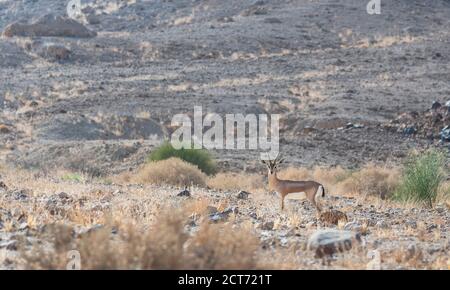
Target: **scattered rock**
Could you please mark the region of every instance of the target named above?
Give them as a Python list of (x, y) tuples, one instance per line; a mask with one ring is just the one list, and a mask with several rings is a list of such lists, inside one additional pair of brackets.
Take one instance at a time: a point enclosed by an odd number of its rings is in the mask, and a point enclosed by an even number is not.
[(236, 198), (237, 196), (237, 199), (240, 199), (247, 200), (250, 194), (250, 193), (245, 191), (241, 191), (237, 194)]
[(88, 6), (82, 9), (81, 8), (82, 15), (83, 13), (85, 23), (92, 25), (95, 25), (100, 23), (100, 19), (96, 12), (94, 8)]
[(197, 220), (199, 219), (199, 215), (195, 213), (194, 213), (190, 215), (187, 220), (186, 225), (190, 227), (196, 227), (197, 225)]
[(6, 125), (2, 124), (0, 124), (0, 133), (4, 134), (8, 134), (11, 133), (11, 129)]
[(436, 212), (440, 213), (444, 213), (445, 211), (445, 207), (441, 205), (439, 205), (435, 207)]
[(442, 246), (438, 244), (433, 244), (435, 245), (431, 245), (426, 249), (428, 253), (428, 254), (432, 255), (436, 253), (442, 252), (443, 250)]
[(249, 215), (250, 217), (254, 219), (258, 219), (258, 217), (256, 213), (255, 212), (251, 212)]
[(225, 16), (226, 17), (221, 17), (217, 19), (218, 22), (225, 23), (229, 23), (234, 22), (234, 18), (233, 17), (229, 17)]
[(82, 197), (78, 199), (77, 202), (78, 203), (80, 207), (82, 207), (86, 204), (88, 200), (87, 197)]
[(441, 130), (440, 135), (442, 141), (444, 141), (449, 142), (450, 140), (450, 126), (447, 126)]
[(442, 106), (442, 104), (440, 102), (436, 101), (435, 100), (432, 104), (431, 109), (433, 110), (437, 110), (441, 108)]
[(110, 206), (109, 204), (97, 204), (95, 205), (91, 205), (93, 206), (89, 209), (92, 211), (98, 211), (102, 212), (107, 210), (111, 207)]
[(407, 251), (406, 259), (408, 260), (412, 258), (416, 255), (417, 251), (417, 248), (415, 244), (409, 244), (406, 251)]
[(112, 192), (112, 195), (115, 196), (123, 195), (126, 193), (124, 191), (118, 190), (114, 190), (116, 191)]
[[(101, 224), (96, 224), (92, 226), (87, 228), (82, 228), (77, 231), (76, 234), (77, 237), (80, 238), (84, 236), (89, 235), (91, 234), (99, 231), (105, 229), (105, 226)], [(117, 231), (117, 229), (114, 230)], [(113, 232), (112, 230), (111, 232)]]
[(25, 222), (24, 222), (20, 224), (18, 228), (19, 231), (25, 231), (29, 229), (29, 227), (27, 223)]
[(379, 220), (375, 225), (376, 227), (381, 229), (385, 229), (389, 228), (389, 225), (383, 220)]
[(17, 242), (16, 240), (12, 240), (10, 241), (0, 242), (0, 249), (5, 249), (11, 251), (17, 251)]
[(268, 9), (265, 7), (263, 6), (265, 5), (264, 1), (256, 1), (256, 2), (240, 13), (240, 16), (246, 17), (256, 15), (264, 15), (268, 14)]
[(222, 222), (227, 220), (228, 219), (228, 215), (225, 215), (221, 213), (216, 213), (214, 214), (213, 214), (209, 216), (209, 220), (212, 222)]
[(206, 211), (206, 213), (210, 215), (213, 214), (217, 213), (218, 211), (218, 209), (216, 207), (212, 206), (207, 206)]
[(85, 38), (97, 36), (96, 32), (91, 31), (79, 22), (69, 18), (52, 14), (47, 14), (38, 19), (37, 21), (30, 24), (15, 22), (7, 26), (3, 32), (4, 37), (12, 37), (16, 36), (23, 37), (74, 37)]
[(317, 227), (317, 223), (314, 221), (310, 221), (312, 222), (309, 222), (304, 226), (308, 229), (316, 228)]
[(19, 190), (18, 189), (7, 193), (6, 196), (15, 200), (20, 201), (24, 201), (28, 199), (28, 194), (27, 190), (23, 189)]
[(417, 223), (415, 221), (409, 220), (405, 222), (405, 224), (406, 226), (411, 228), (413, 229), (417, 229)]
[(32, 107), (38, 107), (39, 105), (39, 103), (38, 102), (34, 100), (29, 100), (31, 101), (27, 102), (27, 106)]
[(345, 129), (357, 129), (362, 128), (365, 126), (361, 124), (354, 124), (350, 122), (351, 123), (347, 123), (345, 127)]
[(432, 232), (434, 230), (438, 228), (439, 227), (435, 224), (430, 224), (432, 225), (428, 225), (426, 229), (427, 229), (428, 232)]
[(271, 24), (281, 24), (282, 22), (279, 18), (271, 17), (267, 18), (265, 18), (264, 21), (264, 23)]
[(4, 221), (11, 220), (13, 216), (12, 215), (10, 211), (6, 210), (7, 209), (0, 208), (0, 221)]
[(228, 220), (230, 214), (233, 213), (237, 214), (238, 212), (237, 208), (233, 207), (230, 207), (221, 212), (217, 212), (209, 215), (209, 220), (213, 222), (223, 222), (227, 220)]
[(4, 190), (8, 190), (8, 188), (6, 184), (2, 181), (0, 181), (0, 189)]
[(93, 25), (101, 23), (100, 22), (100, 20), (97, 14), (97, 9), (89, 5), (89, 3), (84, 2), (86, 3), (81, 2), (79, 7), (73, 6), (71, 10), (70, 8), (67, 12), (68, 16), (72, 19), (76, 20), (80, 22)]
[(184, 190), (178, 193), (177, 196), (180, 197), (191, 197), (191, 194), (189, 190), (185, 189)]
[(57, 195), (59, 199), (69, 201), (71, 198), (68, 194), (64, 192), (61, 192)]
[(414, 127), (406, 127), (405, 129), (404, 127), (403, 134), (406, 135), (413, 135), (417, 133), (417, 129)]
[(68, 208), (67, 206), (73, 202), (73, 198), (68, 195), (67, 193), (63, 192), (60, 193), (51, 195), (48, 199), (45, 207), (50, 213), (52, 215), (64, 214)]
[(347, 251), (351, 249), (355, 244), (361, 242), (361, 238), (359, 234), (349, 231), (345, 231), (330, 229), (317, 231), (309, 237), (307, 245), (308, 250), (316, 252), (315, 253), (316, 258), (322, 258), (326, 256), (330, 256), (336, 253)]
[(360, 223), (354, 222), (350, 222), (346, 224), (345, 223), (344, 230), (357, 232), (361, 232), (362, 230), (362, 225), (358, 224)]
[(438, 102), (434, 102), (430, 109), (420, 112), (415, 111), (401, 114), (396, 118), (392, 120), (388, 123), (383, 125), (385, 129), (401, 133), (408, 136), (412, 135), (416, 135), (430, 139), (439, 139), (446, 141), (448, 136), (450, 141), (450, 132), (443, 132), (441, 131), (446, 129), (444, 128), (450, 124), (450, 108), (447, 104), (443, 105)]
[(270, 222), (264, 222), (261, 226), (261, 230), (273, 230), (274, 226), (274, 222), (272, 221), (268, 221)]

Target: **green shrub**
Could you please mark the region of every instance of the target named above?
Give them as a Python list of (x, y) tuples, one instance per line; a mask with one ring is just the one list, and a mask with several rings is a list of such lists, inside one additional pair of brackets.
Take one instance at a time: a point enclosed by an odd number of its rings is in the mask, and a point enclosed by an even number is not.
[(172, 157), (175, 157), (197, 166), (201, 171), (208, 175), (211, 175), (217, 172), (216, 168), (216, 164), (211, 155), (207, 150), (203, 149), (182, 149), (178, 150), (174, 148), (169, 142), (166, 142), (157, 148), (150, 154), (148, 159), (151, 161), (159, 161), (168, 159)]
[(63, 174), (62, 179), (63, 181), (76, 182), (81, 183), (85, 181), (85, 179), (81, 174), (77, 173), (68, 173), (64, 175)]
[(411, 156), (406, 163), (400, 184), (394, 195), (394, 198), (401, 201), (410, 201), (424, 203), (431, 207), (436, 200), (439, 188), (445, 177), (444, 171), (445, 161), (445, 154), (434, 150), (430, 150), (422, 154)]

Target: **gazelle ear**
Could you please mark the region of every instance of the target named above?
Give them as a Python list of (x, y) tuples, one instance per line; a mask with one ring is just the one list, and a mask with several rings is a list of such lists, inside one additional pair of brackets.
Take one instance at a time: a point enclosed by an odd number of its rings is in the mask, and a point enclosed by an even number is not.
[(278, 164), (284, 163), (285, 159), (283, 158), (281, 158), (278, 162)]
[(261, 163), (267, 165), (266, 161), (262, 159), (261, 158)]

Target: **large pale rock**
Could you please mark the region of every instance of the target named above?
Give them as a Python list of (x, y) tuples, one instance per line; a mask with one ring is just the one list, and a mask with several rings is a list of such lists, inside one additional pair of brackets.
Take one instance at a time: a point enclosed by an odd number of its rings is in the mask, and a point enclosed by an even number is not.
[(59, 16), (52, 14), (48, 14), (43, 16), (36, 21), (30, 24), (15, 22), (7, 26), (3, 32), (3, 36), (8, 37), (20, 36), (21, 37), (77, 37), (84, 38), (96, 36), (96, 32), (90, 30), (80, 23), (70, 18)]
[(326, 229), (324, 230), (319, 230), (317, 231), (309, 237), (307, 247), (309, 251), (314, 251), (317, 258), (321, 258), (326, 256), (330, 256), (336, 253), (343, 252), (350, 250), (354, 245), (361, 242), (361, 238), (359, 234), (351, 231), (346, 231), (331, 229)]

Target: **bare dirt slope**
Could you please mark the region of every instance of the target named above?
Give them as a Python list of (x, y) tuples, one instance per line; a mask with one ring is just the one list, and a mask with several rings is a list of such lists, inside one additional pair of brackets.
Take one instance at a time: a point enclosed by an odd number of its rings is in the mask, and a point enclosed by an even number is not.
[[(28, 167), (62, 166), (98, 174), (124, 170), (140, 163), (151, 148), (170, 133), (168, 126), (173, 115), (182, 112), (193, 112), (193, 105), (202, 105), (205, 111), (224, 113), (282, 113), (282, 149), (292, 162), (303, 165), (326, 164), (353, 167), (368, 161), (384, 162), (404, 157), (410, 148), (427, 146), (430, 140), (406, 138), (400, 134), (383, 130), (378, 125), (396, 117), (398, 113), (429, 108), (433, 100), (447, 101), (450, 97), (449, 53), (450, 1), (383, 1), (381, 15), (367, 15), (365, 1), (353, 0), (287, 1), (221, 0), (199, 1), (121, 1), (91, 0), (82, 2), (89, 5), (92, 17), (84, 24), (98, 36), (89, 38), (47, 37), (3, 37), (0, 41), (0, 97), (4, 100), (0, 120), (7, 128), (1, 135), (1, 155), (7, 161)], [(31, 22), (48, 13), (66, 15), (66, 1), (47, 0), (27, 1), (0, 1), (0, 31), (15, 21)], [(234, 151), (217, 154), (224, 167), (255, 168), (256, 153)], [(70, 53), (55, 59), (41, 51), (49, 45), (64, 46)], [(361, 129), (336, 130), (349, 122), (365, 124)]]

